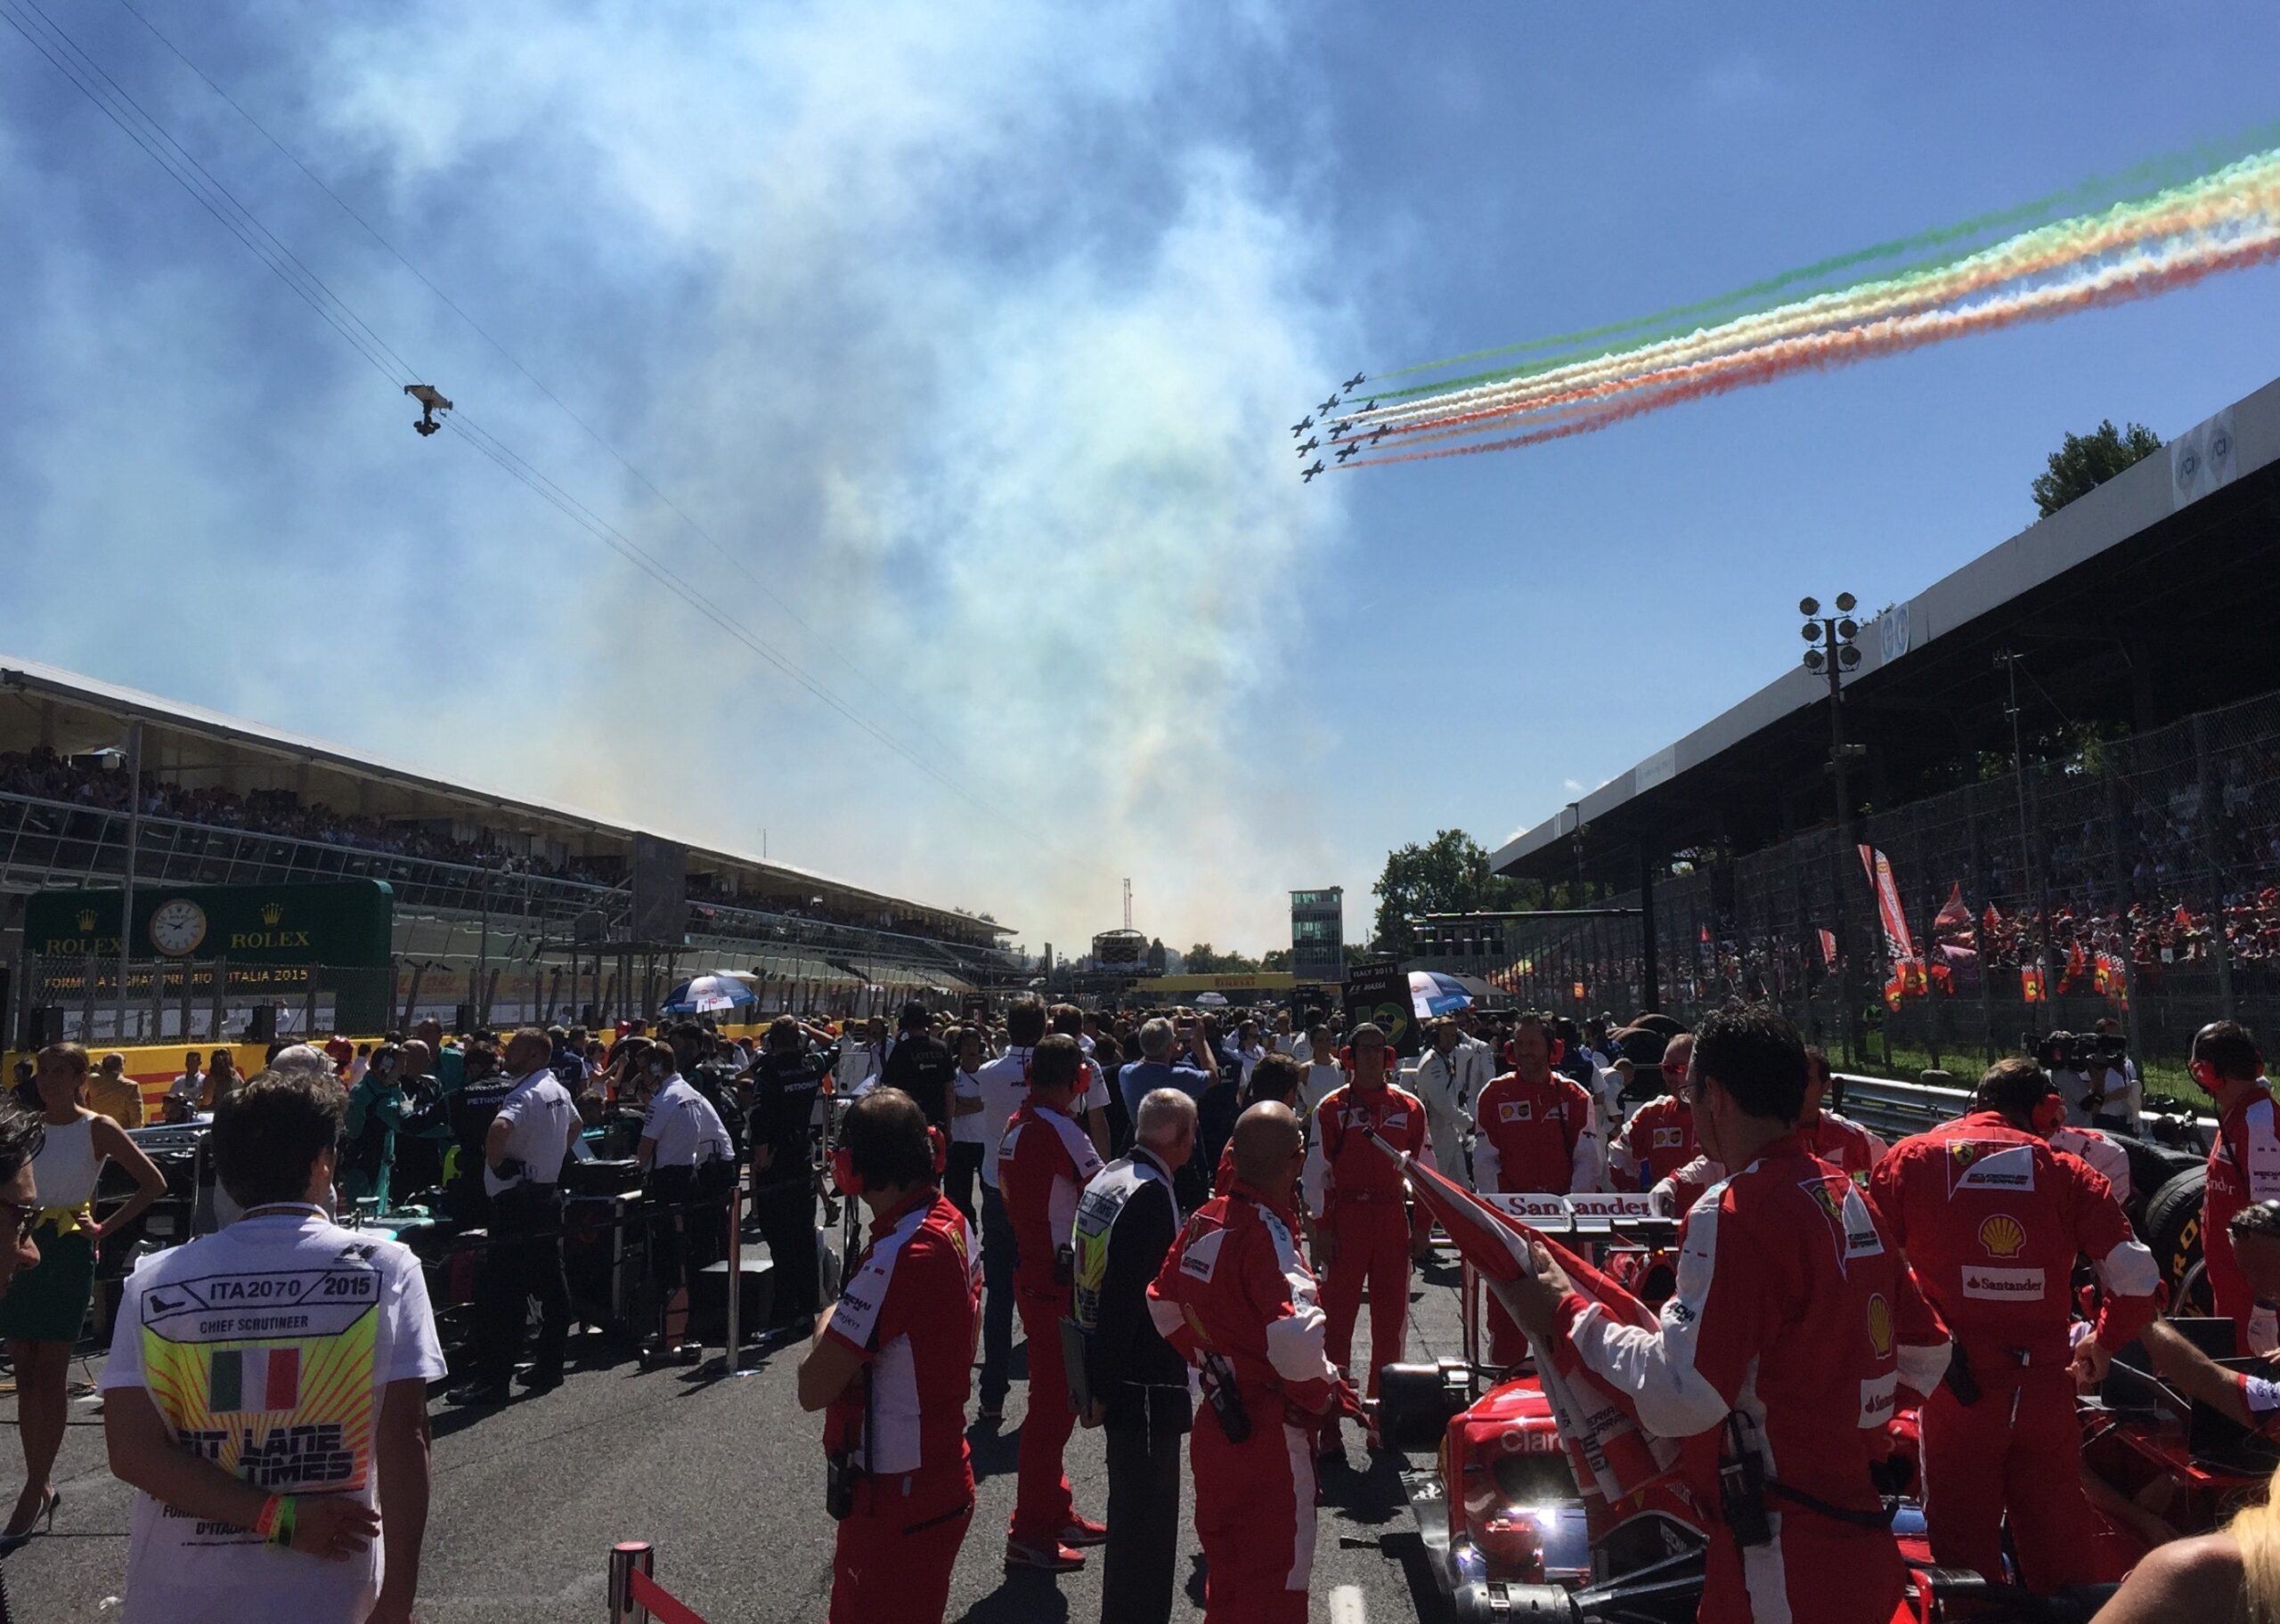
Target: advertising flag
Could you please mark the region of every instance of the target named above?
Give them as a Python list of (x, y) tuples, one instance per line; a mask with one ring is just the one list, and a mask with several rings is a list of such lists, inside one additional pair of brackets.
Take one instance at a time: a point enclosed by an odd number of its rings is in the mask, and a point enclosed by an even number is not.
[(1881, 921), (1891, 958), (1904, 960), (1914, 956), (1914, 945), (1888, 858), (1885, 854), (1864, 843), (1857, 848), (1877, 897)]

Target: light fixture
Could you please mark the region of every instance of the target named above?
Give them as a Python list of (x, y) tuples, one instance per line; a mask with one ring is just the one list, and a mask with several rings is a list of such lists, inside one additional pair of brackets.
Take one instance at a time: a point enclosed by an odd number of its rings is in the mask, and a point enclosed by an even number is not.
[(1857, 636), (1860, 629), (1858, 623), (1850, 618), (1839, 620), (1836, 625), (1836, 634), (1839, 639), (1845, 642), (1850, 642)]
[(1809, 643), (1819, 643), (1821, 639), (1821, 625), (1820, 621), (1807, 621), (1801, 629), (1804, 638)]
[(1841, 668), (1849, 670), (1859, 665), (1861, 657), (1861, 651), (1857, 646), (1848, 644), (1839, 650), (1838, 658)]
[(1819, 647), (1807, 649), (1804, 657), (1804, 662), (1806, 670), (1818, 673), (1824, 669), (1827, 658)]
[(1799, 614), (1809, 617), (1817, 616), (1820, 612), (1820, 605), (1817, 599), (1808, 596), (1801, 600), (1799, 606)]
[(1850, 614), (1856, 606), (1857, 601), (1853, 596), (1847, 591), (1837, 595), (1835, 605), (1839, 614)]

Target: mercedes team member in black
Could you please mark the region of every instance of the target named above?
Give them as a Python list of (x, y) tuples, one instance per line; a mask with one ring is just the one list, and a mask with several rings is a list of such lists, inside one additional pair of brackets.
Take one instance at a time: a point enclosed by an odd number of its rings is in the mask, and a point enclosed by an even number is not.
[(810, 1048), (799, 1021), (784, 1015), (770, 1024), (762, 1056), (752, 1070), (751, 1149), (753, 1214), (770, 1254), (775, 1284), (770, 1334), (810, 1335), (821, 1305), (816, 1224), (817, 1180), (813, 1124), (822, 1084), (835, 1057)]
[(924, 1002), (913, 1000), (901, 1008), (898, 1035), (887, 1055), (879, 1079), (880, 1085), (899, 1088), (917, 1102), (930, 1125), (949, 1135), (951, 1125), (957, 1063), (947, 1044), (929, 1032), (930, 1014)]

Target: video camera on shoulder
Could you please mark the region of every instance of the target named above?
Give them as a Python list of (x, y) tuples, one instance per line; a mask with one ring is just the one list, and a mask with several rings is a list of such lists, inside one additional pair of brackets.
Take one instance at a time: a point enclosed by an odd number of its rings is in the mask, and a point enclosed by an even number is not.
[(2127, 1038), (2118, 1035), (2090, 1033), (2076, 1034), (2061, 1030), (2040, 1037), (2026, 1034), (2022, 1045), (2047, 1072), (2068, 1071), (2081, 1074), (2110, 1068), (2119, 1069), (2127, 1059)]

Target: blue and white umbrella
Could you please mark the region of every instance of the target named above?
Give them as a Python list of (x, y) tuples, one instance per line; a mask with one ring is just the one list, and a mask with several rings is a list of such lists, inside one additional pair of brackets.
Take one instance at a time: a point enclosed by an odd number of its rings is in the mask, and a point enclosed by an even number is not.
[(1408, 979), (1414, 1015), (1421, 1020), (1437, 1018), (1472, 1006), (1473, 997), (1454, 977), (1437, 971), (1414, 970), (1408, 973)]
[(743, 979), (729, 974), (716, 973), (695, 977), (675, 987), (662, 1006), (662, 1013), (675, 1015), (710, 1013), (756, 1003), (756, 995)]

